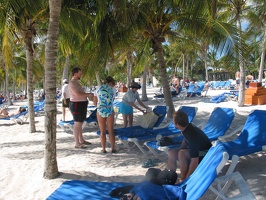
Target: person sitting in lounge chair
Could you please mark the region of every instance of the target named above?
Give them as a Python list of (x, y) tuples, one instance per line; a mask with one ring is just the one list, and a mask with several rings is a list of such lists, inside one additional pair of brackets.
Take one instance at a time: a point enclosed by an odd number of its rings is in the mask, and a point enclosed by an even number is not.
[(26, 111), (26, 109), (22, 107), (19, 107), (17, 111), (13, 113), (10, 113), (4, 109), (0, 110), (0, 118), (8, 118), (19, 114)]

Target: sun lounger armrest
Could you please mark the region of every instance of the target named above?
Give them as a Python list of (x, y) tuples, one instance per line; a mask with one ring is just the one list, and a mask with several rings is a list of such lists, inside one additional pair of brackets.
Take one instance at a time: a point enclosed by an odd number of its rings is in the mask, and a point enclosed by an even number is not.
[(219, 140), (223, 142), (226, 142), (226, 138), (228, 138), (232, 136), (237, 134), (237, 133), (241, 132), (242, 128), (243, 130), (244, 125), (242, 125), (238, 127), (233, 130), (229, 133), (223, 136), (218, 137), (218, 141)]
[[(212, 191), (217, 195), (223, 199), (244, 199), (248, 199), (253, 200), (251, 199), (256, 199), (254, 195), (251, 191), (248, 185), (239, 172), (235, 172), (230, 174), (216, 178), (213, 185), (209, 188)], [(230, 187), (231, 183), (225, 190), (224, 186), (229, 183), (227, 182), (234, 182), (240, 192), (230, 198), (227, 198), (225, 194), (226, 194), (228, 187)], [(214, 188), (214, 184), (215, 186), (217, 183), (217, 188)]]
[(167, 128), (171, 122), (170, 120), (169, 122), (168, 122), (162, 126), (157, 127), (153, 127), (153, 130), (162, 129), (163, 128)]

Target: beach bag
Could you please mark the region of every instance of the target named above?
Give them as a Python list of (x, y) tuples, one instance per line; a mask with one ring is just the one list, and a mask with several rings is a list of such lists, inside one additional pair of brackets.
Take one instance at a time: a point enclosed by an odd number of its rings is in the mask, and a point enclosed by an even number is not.
[(143, 115), (142, 120), (140, 126), (143, 128), (153, 128), (156, 123), (158, 120), (159, 116), (157, 115), (152, 111), (153, 112), (149, 112)]
[(162, 170), (155, 168), (149, 168), (145, 175), (146, 180), (150, 181), (152, 183), (159, 185), (163, 185), (167, 184), (170, 185), (174, 185), (176, 182), (178, 176), (176, 172), (172, 170), (166, 169)]
[(126, 185), (128, 186), (119, 187), (112, 190), (109, 194), (111, 197), (117, 198), (121, 197), (125, 194), (129, 193), (130, 191), (134, 186), (135, 185)]
[(160, 146), (167, 146), (175, 143), (173, 142), (171, 137), (164, 136), (166, 137), (162, 137), (158, 142), (157, 145)]

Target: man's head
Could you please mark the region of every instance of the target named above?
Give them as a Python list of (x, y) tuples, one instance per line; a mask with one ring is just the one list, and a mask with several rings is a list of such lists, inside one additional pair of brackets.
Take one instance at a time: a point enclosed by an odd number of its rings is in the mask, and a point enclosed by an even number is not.
[(173, 121), (176, 127), (178, 125), (182, 127), (187, 127), (189, 123), (187, 114), (183, 111), (179, 110), (175, 112), (173, 116)]
[(76, 67), (75, 66), (72, 70), (72, 76), (78, 79), (80, 79), (82, 75), (82, 72), (80, 68)]

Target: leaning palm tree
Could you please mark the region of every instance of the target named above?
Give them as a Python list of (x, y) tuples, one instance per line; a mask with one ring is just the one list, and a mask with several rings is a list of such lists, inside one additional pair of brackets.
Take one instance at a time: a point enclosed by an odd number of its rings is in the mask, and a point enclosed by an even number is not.
[(138, 5), (134, 5), (136, 8), (136, 18), (135, 22), (137, 26), (136, 31), (142, 34), (146, 39), (150, 41), (151, 46), (159, 64), (160, 72), (166, 104), (169, 108), (168, 117), (172, 117), (174, 110), (173, 102), (171, 96), (167, 74), (167, 67), (164, 55), (164, 46), (169, 36), (179, 37), (179, 31), (186, 30), (190, 30), (194, 32), (194, 36), (200, 35), (202, 36), (208, 29), (212, 29), (212, 33), (216, 33), (223, 32), (219, 35), (224, 35), (224, 41), (226, 37), (230, 37), (227, 27), (218, 23), (208, 15), (206, 11), (209, 7), (209, 1), (190, 1), (184, 0), (176, 1), (156, 0), (146, 1), (140, 1)]
[(16, 42), (22, 42), (25, 46), (27, 66), (27, 88), (29, 115), (30, 127), (29, 132), (36, 132), (35, 122), (34, 118), (33, 97), (33, 57), (35, 50), (33, 41), (34, 42), (37, 32), (37, 27), (43, 19), (44, 22), (47, 19), (41, 17), (45, 14), (46, 8), (46, 2), (42, 1), (38, 3), (34, 1), (24, 0), (11, 0), (7, 2), (2, 0), (1, 5), (5, 5), (5, 9), (0, 11), (5, 12), (6, 18), (6, 22), (9, 26), (9, 32), (12, 33), (12, 37), (16, 38)]

